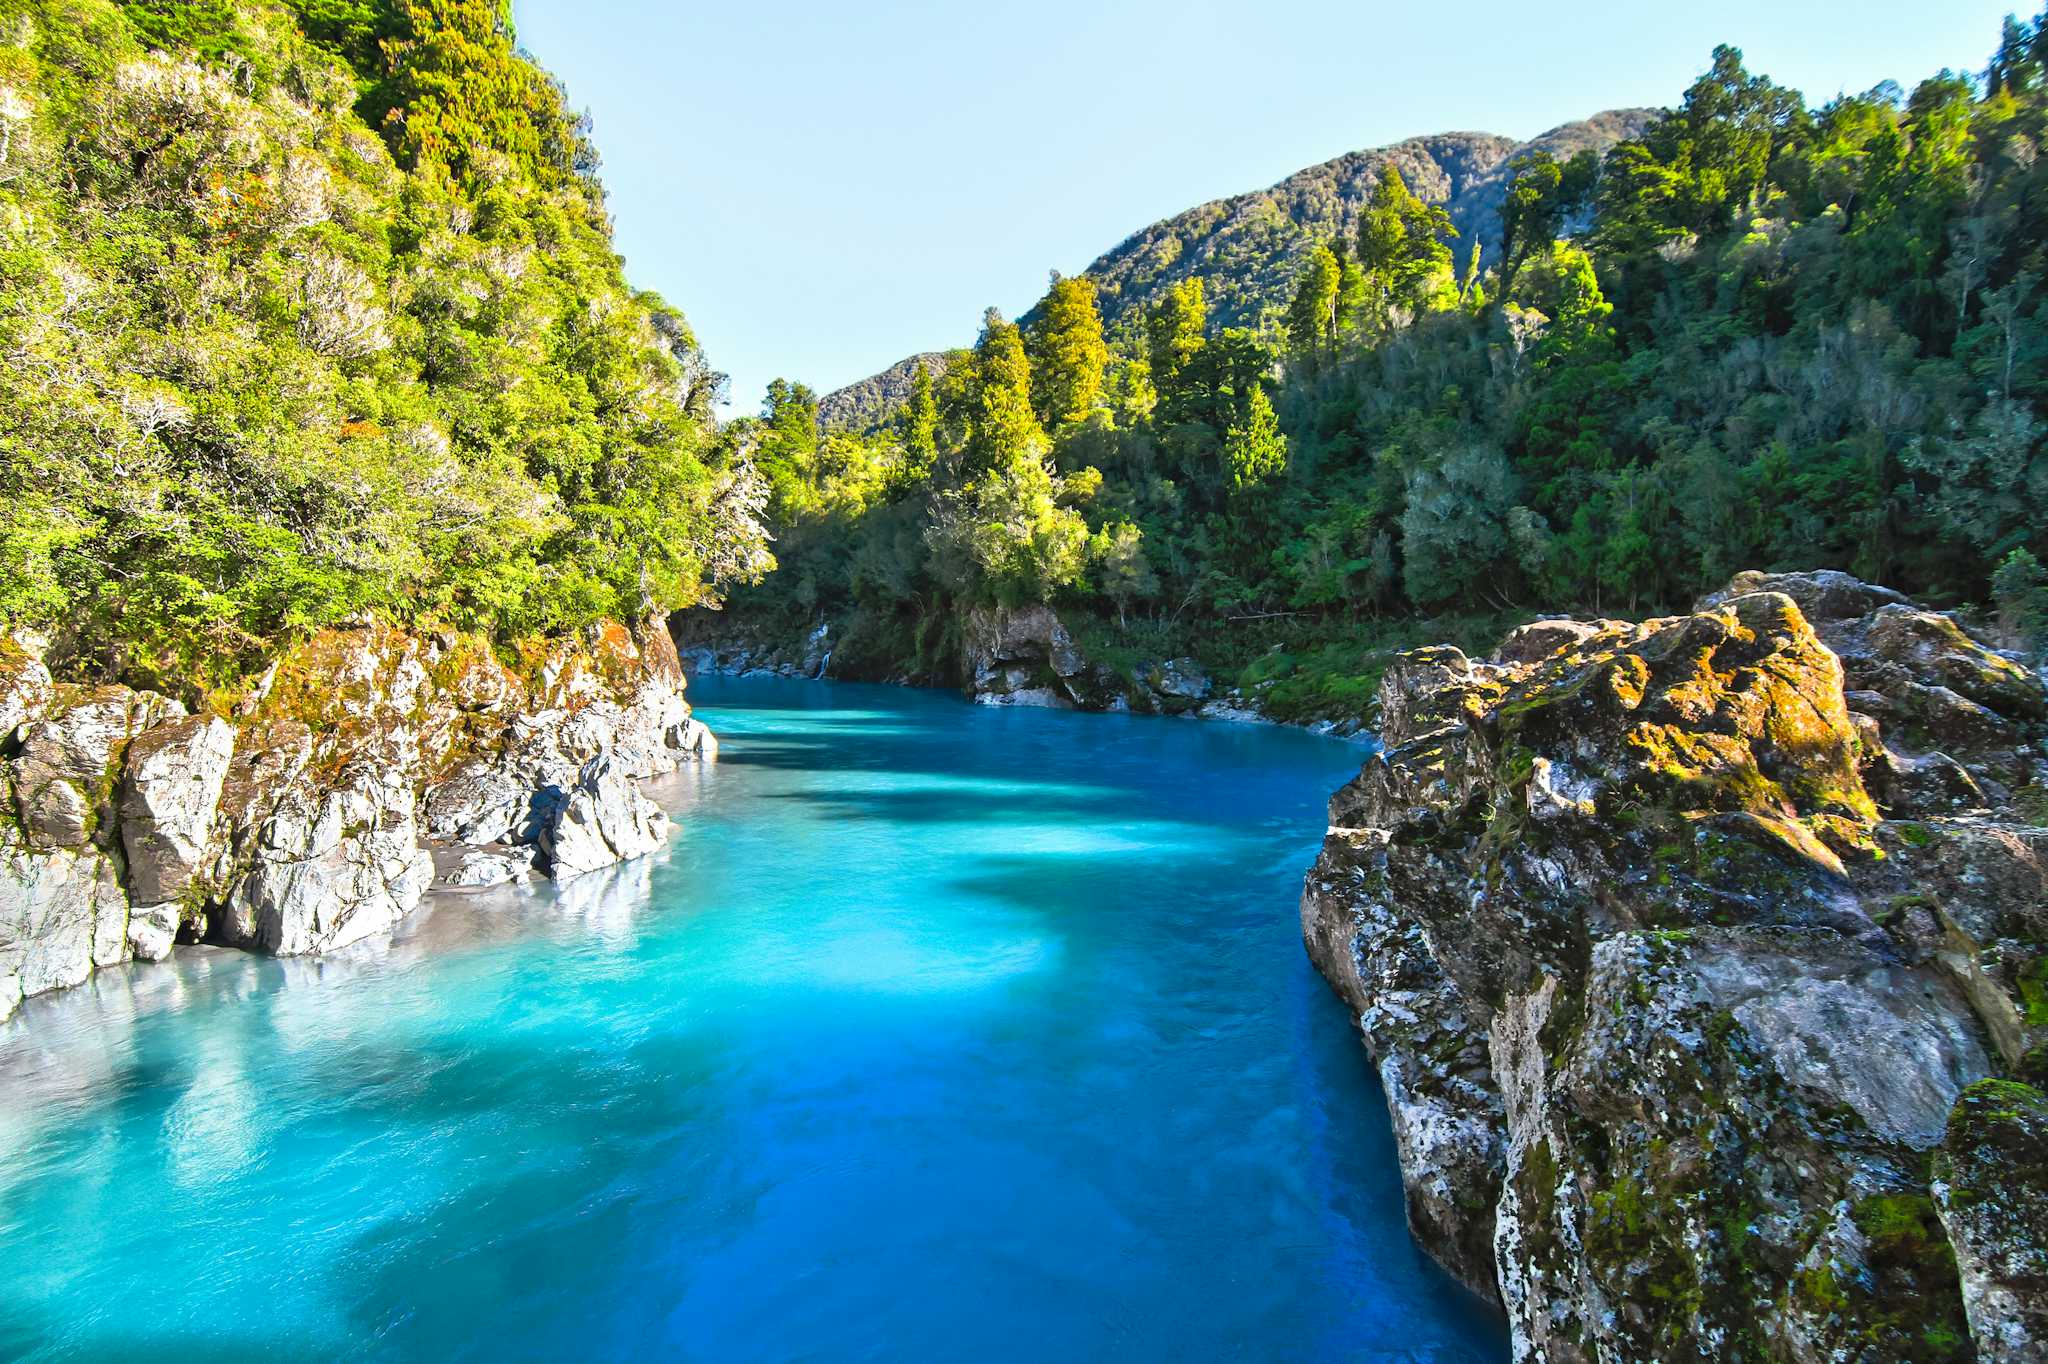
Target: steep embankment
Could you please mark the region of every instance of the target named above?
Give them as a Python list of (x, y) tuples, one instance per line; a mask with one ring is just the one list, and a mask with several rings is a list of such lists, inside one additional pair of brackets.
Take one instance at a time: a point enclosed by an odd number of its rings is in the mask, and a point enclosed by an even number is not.
[(1837, 573), (1742, 577), (1691, 615), (1643, 623), (1548, 621), (1518, 630), (1485, 662), (1442, 647), (1402, 656), (1380, 690), (1384, 751), (1331, 800), (1330, 832), (1303, 894), (1303, 930), (1312, 960), (1356, 1012), (1389, 1100), (1414, 1234), (1455, 1276), (1508, 1311), (1518, 1359), (2041, 1359), (2048, 1337), (2048, 1026), (2047, 697), (2037, 676), (1975, 642), (1954, 620)]
[(285, 956), (329, 951), (387, 930), (415, 908), (435, 878), (434, 848), (449, 850), (443, 883), (473, 887), (524, 879), (535, 870), (563, 878), (652, 851), (667, 836), (667, 818), (632, 781), (715, 755), (715, 741), (690, 712), (666, 622), (654, 617), (634, 632), (614, 623), (501, 658), (479, 637), (449, 632), (413, 634), (374, 622), (321, 632), (279, 658), (235, 705), (192, 713), (175, 698), (124, 686), (56, 683), (36, 653), (9, 644), (0, 669), (0, 766), (10, 802), (0, 825), (0, 1019), (27, 997), (83, 982), (99, 967), (169, 957), (177, 943), (203, 940)]
[[(1254, 326), (1265, 312), (1285, 308), (1306, 255), (1318, 244), (1352, 232), (1384, 165), (1396, 166), (1415, 195), (1446, 206), (1463, 240), (1479, 242), (1490, 260), (1499, 248), (1501, 208), (1511, 162), (1525, 152), (1546, 151), (1562, 162), (1584, 149), (1599, 152), (1643, 130), (1658, 111), (1626, 108), (1559, 127), (1526, 142), (1491, 134), (1460, 132), (1413, 138), (1386, 147), (1357, 151), (1297, 172), (1267, 189), (1214, 200), (1144, 228), (1092, 262), (1083, 274), (1096, 284), (1105, 328), (1112, 334), (1141, 320), (1146, 308), (1174, 283), (1200, 276), (1216, 326)], [(944, 369), (944, 353), (907, 358), (879, 374), (827, 394), (820, 402), (820, 419), (825, 426), (870, 430), (909, 395), (912, 370), (921, 359), (935, 375)]]

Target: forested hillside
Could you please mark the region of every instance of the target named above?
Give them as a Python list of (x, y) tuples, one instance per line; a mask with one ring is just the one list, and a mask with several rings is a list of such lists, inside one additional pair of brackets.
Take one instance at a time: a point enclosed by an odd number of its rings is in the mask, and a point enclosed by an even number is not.
[(1673, 110), (1600, 154), (1516, 156), (1501, 199), (1502, 250), (1475, 270), (1455, 221), (1387, 165), (1358, 215), (1302, 260), (1282, 317), (1244, 326), (1193, 278), (1170, 283), (1124, 331), (1094, 279), (1059, 279), (1021, 327), (990, 312), (977, 345), (919, 383), (888, 431), (819, 433), (815, 400), (800, 385), (778, 385), (746, 437), (771, 485), (783, 572), (739, 603), (752, 620), (844, 622), (844, 665), (945, 675), (949, 621), (971, 604), (1045, 602), (1156, 658), (1187, 649), (1226, 666), (1362, 673), (1359, 620), (1563, 608), (1644, 612), (1682, 603), (1743, 567), (1837, 566), (1946, 602), (1995, 604), (2011, 637), (2039, 639), (2048, 610), (2039, 557), (2048, 553), (2048, 479), (2039, 406), (2048, 374), (2041, 291), (2048, 226), (2043, 25), (2010, 23), (1983, 75), (1946, 74), (1811, 106), (1722, 48)]
[[(1099, 309), (1110, 337), (1138, 338), (1147, 311), (1167, 289), (1199, 276), (1216, 325), (1253, 327), (1287, 306), (1300, 265), (1321, 242), (1352, 235), (1385, 166), (1393, 165), (1419, 197), (1444, 205), (1463, 242), (1492, 254), (1499, 248), (1501, 207), (1514, 158), (1539, 151), (1563, 162), (1582, 151), (1603, 152), (1618, 140), (1639, 134), (1657, 114), (1652, 110), (1616, 110), (1562, 126), (1525, 143), (1492, 134), (1461, 132), (1411, 138), (1386, 147), (1354, 152), (1295, 173), (1267, 189), (1210, 202), (1144, 228), (1095, 260), (1082, 274), (1097, 287)], [(912, 357), (877, 375), (826, 395), (820, 414), (825, 424), (868, 432), (908, 396), (910, 373), (919, 357)]]
[(928, 352), (907, 358), (879, 373), (825, 395), (820, 401), (820, 421), (824, 426), (870, 433), (886, 423), (910, 397), (914, 386), (916, 370), (922, 365), (933, 378), (943, 373), (947, 362), (947, 352)]
[(765, 565), (747, 485), (720, 472), (711, 404), (717, 383), (681, 313), (623, 282), (588, 137), (550, 77), (515, 50), (507, 3), (493, 0), (0, 0), (0, 619), (55, 640), (51, 657), (78, 674), (173, 686), (231, 678), (293, 635), (367, 610), (511, 637), (687, 605)]

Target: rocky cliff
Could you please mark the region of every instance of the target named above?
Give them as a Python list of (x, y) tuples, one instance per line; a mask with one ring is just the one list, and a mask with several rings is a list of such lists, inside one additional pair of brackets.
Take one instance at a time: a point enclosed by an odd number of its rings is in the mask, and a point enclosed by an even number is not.
[(503, 658), (477, 637), (454, 633), (414, 634), (373, 622), (321, 632), (278, 658), (248, 692), (192, 714), (178, 699), (122, 686), (56, 683), (35, 647), (0, 643), (0, 769), (8, 802), (0, 816), (0, 1019), (27, 997), (85, 981), (96, 968), (170, 955), (176, 943), (204, 940), (285, 956), (329, 951), (388, 930), (417, 905), (435, 878), (433, 847), (468, 848), (446, 880), (466, 887), (508, 881), (539, 870), (560, 878), (652, 851), (666, 835), (666, 818), (632, 782), (715, 754), (715, 742), (684, 701), (684, 676), (662, 619), (631, 630), (613, 622), (572, 640), (532, 643)]
[(1380, 689), (1382, 750), (1331, 800), (1330, 831), (1302, 898), (1310, 956), (1357, 1015), (1390, 1104), (1413, 1233), (1455, 1276), (1508, 1313), (1518, 1360), (2038, 1360), (2048, 1356), (2048, 1082), (2048, 698), (2037, 675), (1981, 644), (1953, 619), (1839, 574), (1745, 575), (1690, 615), (1641, 623), (1546, 621), (1517, 630), (1485, 661), (1442, 647), (1402, 655)]

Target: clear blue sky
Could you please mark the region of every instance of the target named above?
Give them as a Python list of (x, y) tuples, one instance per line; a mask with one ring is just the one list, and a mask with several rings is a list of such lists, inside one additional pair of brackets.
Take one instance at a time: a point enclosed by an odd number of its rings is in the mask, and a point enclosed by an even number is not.
[(592, 110), (628, 276), (686, 310), (717, 367), (732, 373), (734, 411), (753, 411), (768, 380), (781, 374), (829, 391), (918, 350), (968, 343), (990, 303), (1015, 316), (1037, 298), (1052, 267), (1072, 274), (1137, 228), (1208, 199), (1259, 187), (1340, 153), (1430, 132), (1470, 129), (1526, 136), (1609, 107), (1671, 104), (1723, 40), (1742, 48), (1752, 68), (1803, 90), (1811, 102), (1894, 78), (1907, 86), (1945, 66), (1979, 70), (1995, 44), (2008, 0), (1874, 0), (1854, 5), (1796, 0), (1728, 0), (1713, 4), (1359, 3), (1355, 0), (962, 3), (958, 0), (715, 0), (516, 0), (521, 43), (566, 82), (572, 104)]

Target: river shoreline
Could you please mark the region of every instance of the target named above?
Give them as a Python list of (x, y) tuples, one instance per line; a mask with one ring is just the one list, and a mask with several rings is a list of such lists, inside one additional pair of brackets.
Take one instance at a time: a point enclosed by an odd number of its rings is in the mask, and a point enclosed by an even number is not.
[[(0, 1153), (0, 1269), (16, 1287), (0, 1305), (0, 1354), (33, 1358), (233, 1349), (333, 1356), (368, 1337), (387, 1358), (565, 1357), (1003, 1357), (1017, 1340), (1070, 1360), (1269, 1356), (1411, 1352), (1447, 1364), (1495, 1364), (1506, 1340), (1407, 1239), (1382, 1100), (1339, 1007), (1303, 959), (1291, 927), (1297, 868), (1322, 834), (1321, 793), (1357, 765), (1353, 748), (1275, 726), (1166, 726), (977, 706), (924, 689), (705, 677), (690, 695), (725, 743), (720, 762), (648, 784), (678, 830), (659, 854), (533, 891), (437, 893), (383, 945), (295, 960), (204, 950), (162, 972), (113, 971), (0, 1037), (0, 1076), (31, 1069), (48, 1078)], [(205, 1275), (166, 1275), (162, 1265), (204, 1261)]]
[[(1197, 719), (1288, 728), (1371, 747), (1378, 743), (1363, 717), (1286, 720), (1267, 714), (1255, 699), (1234, 689), (1214, 695), (1203, 677), (1198, 697), (1184, 697), (1185, 704), (1154, 704), (1142, 709), (1131, 706), (1128, 692), (1109, 687), (1096, 694), (1083, 690), (1077, 696), (1051, 683), (1027, 686), (1029, 672), (1018, 684), (989, 689), (972, 681), (963, 687), (918, 680), (902, 675), (847, 678), (830, 675), (831, 650), (819, 647), (826, 637), (814, 631), (799, 658), (773, 646), (677, 642), (679, 659), (690, 676), (849, 682), (859, 685), (886, 685), (957, 694), (975, 704), (1097, 713), (1142, 713), (1168, 718)], [(974, 669), (979, 681), (1004, 675), (1000, 660), (985, 660)]]
[(75, 987), (130, 960), (159, 961), (202, 941), (277, 957), (328, 954), (394, 929), (436, 885), (488, 886), (542, 873), (562, 881), (653, 851), (668, 837), (668, 821), (636, 783), (716, 758), (716, 738), (691, 715), (667, 622), (657, 615), (632, 627), (609, 621), (573, 637), (527, 641), (508, 660), (481, 638), (452, 631), (412, 632), (371, 617), (317, 633), (277, 655), (263, 673), (234, 694), (171, 695), (114, 684), (57, 680), (72, 662), (30, 640), (0, 643), (0, 774), (14, 798), (0, 826), (0, 1020), (34, 996)]

